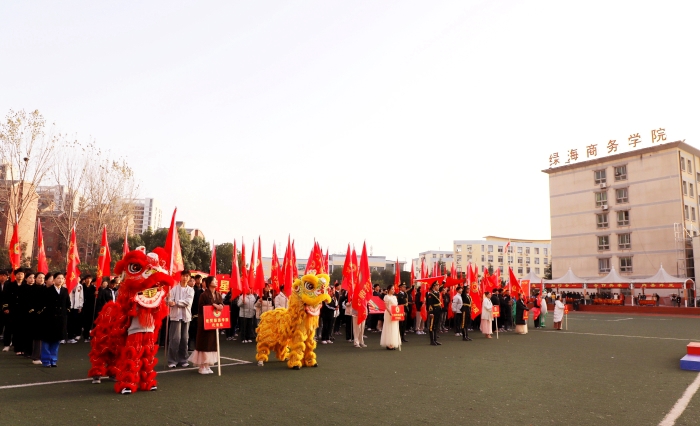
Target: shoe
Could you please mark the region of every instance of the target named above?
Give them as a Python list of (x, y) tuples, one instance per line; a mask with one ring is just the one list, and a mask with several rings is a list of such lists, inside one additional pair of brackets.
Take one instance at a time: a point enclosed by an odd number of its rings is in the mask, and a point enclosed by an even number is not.
[(184, 363), (183, 364), (182, 362), (181, 367), (185, 368), (189, 367), (189, 363), (187, 362)]
[(402, 339), (401, 342), (406, 343), (409, 341), (406, 339)]
[(206, 373), (208, 374), (212, 374), (214, 373), (212, 369), (208, 367), (206, 369)]
[(328, 344), (328, 341), (324, 340), (320, 342), (325, 345), (326, 344)]
[(327, 342), (330, 344), (333, 344), (334, 342), (332, 340)]
[(430, 345), (437, 346), (437, 342), (432, 342), (431, 340)]
[(347, 342), (353, 342), (353, 339), (348, 339)]
[(87, 338), (83, 341), (86, 343), (89, 343), (91, 340), (91, 338)]
[(359, 345), (363, 348), (365, 348), (368, 346), (366, 344), (362, 343)]
[(354, 344), (354, 347), (356, 348), (360, 348), (362, 347), (358, 344)]
[(201, 368), (198, 371), (198, 373), (203, 375), (208, 374), (205, 369)]
[(50, 364), (46, 364), (46, 365), (43, 366), (49, 368), (52, 366)]
[(8, 352), (10, 348), (9, 346), (5, 346), (2, 350), (4, 352)]
[(157, 386), (152, 386), (150, 389), (150, 391), (157, 391)]
[(101, 378), (99, 377), (93, 377), (92, 382), (92, 384), (100, 384), (101, 382)]
[(51, 364), (52, 369), (53, 368), (56, 368), (57, 366), (57, 364)]
[(60, 344), (64, 344), (67, 342), (64, 340), (62, 340), (58, 343)]
[(72, 344), (78, 343), (77, 342), (77, 340), (73, 339), (71, 339), (67, 341), (67, 343)]
[(455, 333), (455, 336), (461, 336), (461, 334), (459, 333)]
[(78, 336), (74, 339), (77, 341), (79, 341), (81, 338), (81, 336)]
[(123, 395), (127, 395), (132, 393), (130, 389), (126, 388), (122, 389), (120, 393)]
[(441, 343), (436, 341), (436, 343), (435, 341), (436, 345), (443, 345)]
[(176, 367), (176, 364), (168, 364), (168, 368), (172, 368), (171, 369)]
[(31, 362), (36, 365), (40, 365), (42, 364), (41, 360), (35, 360)]

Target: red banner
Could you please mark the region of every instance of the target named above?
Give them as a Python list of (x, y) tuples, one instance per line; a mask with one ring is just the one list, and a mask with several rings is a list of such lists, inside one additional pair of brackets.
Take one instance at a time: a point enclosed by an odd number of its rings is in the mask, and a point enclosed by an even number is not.
[(378, 296), (373, 296), (369, 299), (368, 303), (369, 309), (369, 314), (377, 314), (384, 313), (385, 309), (385, 304), (383, 300)]
[(395, 305), (390, 308), (391, 318), (392, 321), (403, 321), (405, 315), (404, 310), (404, 306), (402, 305)]
[(231, 279), (230, 275), (226, 274), (218, 274), (217, 276), (216, 274), (217, 284), (218, 284), (217, 291), (221, 293), (221, 294), (225, 294), (229, 292), (231, 285)]
[(528, 320), (529, 316), (529, 312), (527, 311), (523, 311), (523, 320)]
[(230, 309), (228, 305), (223, 305), (223, 310), (219, 311), (214, 310), (213, 306), (209, 305), (203, 307), (204, 324), (204, 330), (220, 329), (231, 328), (230, 317)]
[(565, 305), (564, 314), (567, 315), (568, 315), (568, 306)]
[(492, 313), (493, 317), (500, 317), (500, 307), (494, 305), (492, 309)]

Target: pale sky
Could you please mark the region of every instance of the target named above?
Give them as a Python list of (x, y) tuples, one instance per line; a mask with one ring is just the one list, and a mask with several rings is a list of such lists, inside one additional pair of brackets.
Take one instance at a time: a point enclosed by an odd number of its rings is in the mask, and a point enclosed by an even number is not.
[(641, 133), (643, 146), (650, 146), (650, 130), (665, 127), (669, 141), (682, 139), (700, 148), (699, 6), (697, 2), (449, 1), (370, 1), (241, 2), (5, 1), (0, 4), (0, 111), (3, 116), (11, 109), (38, 109), (60, 129), (127, 157), (141, 185), (140, 195), (160, 200), (166, 227), (175, 205), (180, 219), (220, 244), (244, 236), (248, 245), (260, 234), (265, 257), (270, 255), (273, 240), (286, 242), (288, 233), (297, 240), (297, 256), (306, 258), (314, 237), (333, 252), (345, 252), (348, 243), (372, 246), (374, 254), (408, 260), (425, 250), (450, 249), (454, 239), (478, 239), (487, 235), (539, 239), (550, 238), (547, 167), (549, 154), (596, 144), (601, 148), (612, 138), (623, 144), (632, 133)]

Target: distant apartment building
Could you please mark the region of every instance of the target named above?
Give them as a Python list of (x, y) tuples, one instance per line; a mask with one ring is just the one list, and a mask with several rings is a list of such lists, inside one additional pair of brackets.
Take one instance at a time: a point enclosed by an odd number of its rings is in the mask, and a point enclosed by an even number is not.
[[(506, 273), (509, 265), (518, 279), (532, 272), (541, 279), (552, 258), (551, 253), (552, 248), (550, 240), (533, 240), (487, 236), (482, 240), (455, 240), (453, 248), (454, 258), (458, 272), (467, 271), (467, 265), (471, 264), (476, 265), (480, 274), (484, 268), (488, 269), (499, 270), (502, 276)], [(503, 251), (508, 244), (507, 252)]]
[(142, 199), (137, 199), (133, 201), (133, 218), (134, 234), (143, 234), (149, 228), (154, 231), (162, 227), (162, 211), (159, 203), (156, 199), (150, 198), (144, 198)]
[(661, 266), (675, 276), (694, 278), (692, 238), (698, 235), (700, 219), (700, 151), (684, 142), (677, 141), (543, 170), (549, 177), (553, 278), (562, 277), (569, 268), (581, 278), (598, 278), (608, 274), (613, 267), (619, 274), (633, 278), (649, 277), (657, 273)]
[(414, 275), (419, 278), (420, 274), (421, 264), (424, 262), (429, 273), (431, 276), (435, 264), (440, 262), (446, 265), (449, 270), (454, 259), (454, 254), (452, 251), (431, 250), (419, 253), (419, 257), (412, 259), (412, 266), (414, 270)]
[[(370, 270), (380, 272), (386, 270), (388, 270), (395, 273), (396, 265), (396, 260), (387, 259), (386, 256), (368, 256), (368, 261)], [(342, 269), (344, 265), (346, 256), (345, 254), (329, 254), (329, 269), (328, 273), (332, 274), (335, 269)], [(264, 273), (266, 277), (270, 276), (272, 257), (263, 257), (262, 261)], [(298, 274), (303, 275), (307, 265), (308, 259), (297, 259)], [(406, 262), (404, 261), (399, 261), (399, 267), (400, 271), (404, 270)], [(280, 267), (282, 264), (284, 258), (280, 258)]]

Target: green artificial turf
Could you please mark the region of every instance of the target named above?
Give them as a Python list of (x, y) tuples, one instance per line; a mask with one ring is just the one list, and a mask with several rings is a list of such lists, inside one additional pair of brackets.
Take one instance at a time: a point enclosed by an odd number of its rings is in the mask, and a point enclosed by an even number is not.
[[(251, 363), (222, 367), (222, 375), (201, 376), (194, 370), (158, 374), (159, 390), (124, 396), (113, 393), (113, 382), (105, 380), (98, 386), (85, 381), (26, 387), (0, 389), (0, 424), (14, 425), (61, 424), (83, 425), (328, 424), (447, 424), (528, 425), (556, 424), (567, 425), (657, 425), (699, 373), (680, 370), (679, 363), (689, 341), (700, 341), (699, 319), (692, 318), (573, 313), (569, 317), (569, 332), (553, 332), (550, 313), (546, 330), (531, 330), (527, 336), (501, 332), (499, 339), (486, 340), (479, 332), (472, 332), (473, 342), (462, 342), (453, 332), (441, 334), (442, 347), (430, 347), (428, 336), (409, 334), (402, 351), (387, 351), (379, 346), (379, 333), (367, 333), (367, 348), (357, 349), (338, 335), (334, 345), (317, 345), (318, 367), (293, 371), (274, 358), (262, 368), (255, 365), (255, 345), (222, 340), (222, 356)], [(60, 346), (58, 369), (43, 368), (11, 353), (0, 353), (0, 386), (86, 378), (89, 344), (81, 343)], [(677, 425), (696, 425), (700, 416), (700, 394), (694, 396)], [(159, 370), (164, 370), (162, 351)], [(236, 362), (223, 358), (223, 364)]]

